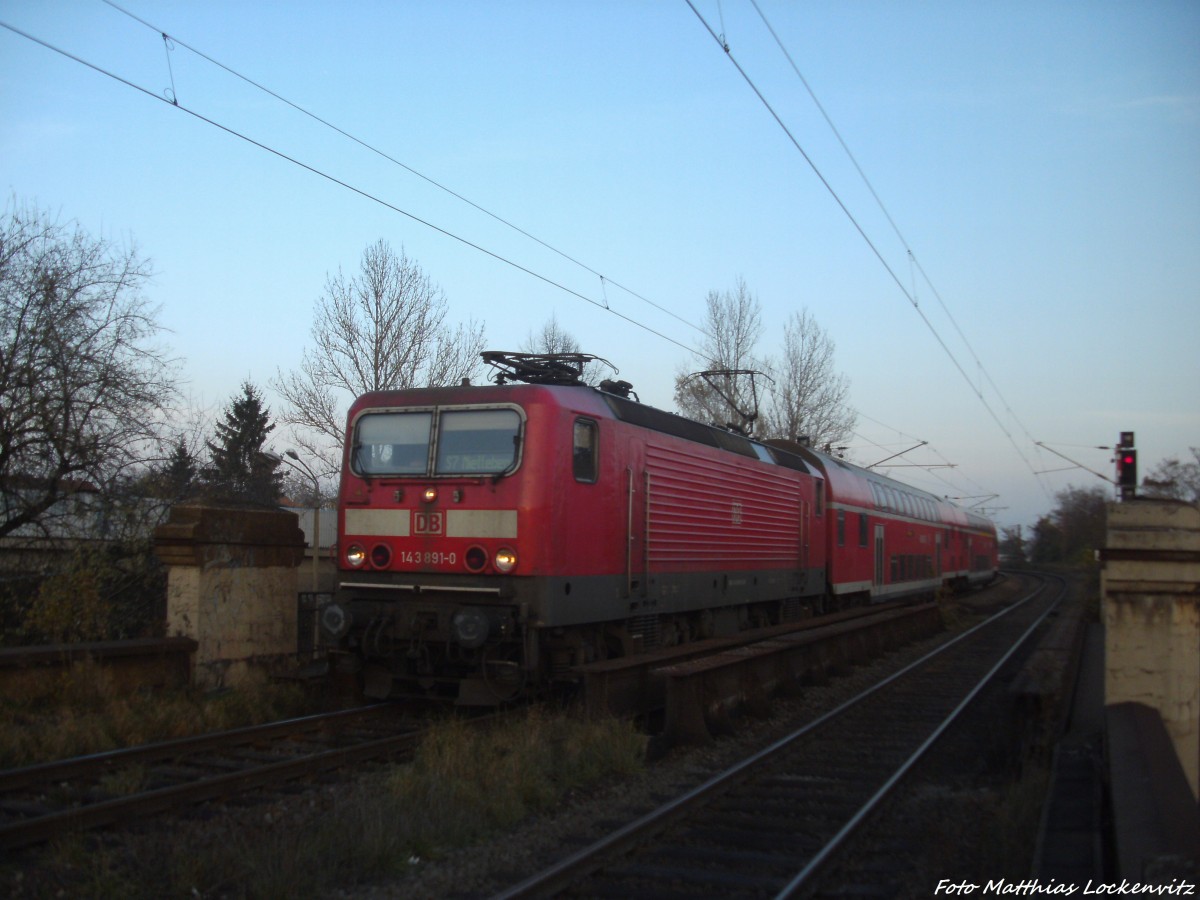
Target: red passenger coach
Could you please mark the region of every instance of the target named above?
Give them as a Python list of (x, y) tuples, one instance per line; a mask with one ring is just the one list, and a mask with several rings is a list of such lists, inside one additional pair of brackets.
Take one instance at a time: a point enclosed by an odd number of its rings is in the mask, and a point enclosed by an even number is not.
[(509, 356), (497, 384), (370, 393), (356, 400), (349, 415), (338, 515), (339, 588), (320, 618), (323, 640), (343, 656), (343, 667), (361, 667), (368, 696), (436, 696), (473, 704), (503, 702), (570, 676), (573, 666), (800, 617), (825, 594), (824, 486), (801, 456), (631, 401), (623, 381), (585, 387), (561, 359)]
[(995, 526), (989, 520), (921, 490), (804, 446), (774, 441), (797, 452), (825, 479), (827, 494), (827, 557), (830, 607), (838, 608), (863, 602), (931, 594), (943, 586), (956, 589), (993, 580), (998, 570)]

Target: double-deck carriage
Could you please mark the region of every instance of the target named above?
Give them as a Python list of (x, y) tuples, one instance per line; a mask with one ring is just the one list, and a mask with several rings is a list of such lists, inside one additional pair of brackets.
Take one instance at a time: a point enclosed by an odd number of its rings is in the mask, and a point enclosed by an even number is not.
[(997, 573), (997, 543), (993, 523), (934, 495), (805, 446), (783, 442), (772, 442), (793, 450), (824, 478), (827, 494), (826, 539), (828, 584), (827, 607), (831, 609), (914, 596), (933, 596), (943, 587), (955, 590), (991, 581)]

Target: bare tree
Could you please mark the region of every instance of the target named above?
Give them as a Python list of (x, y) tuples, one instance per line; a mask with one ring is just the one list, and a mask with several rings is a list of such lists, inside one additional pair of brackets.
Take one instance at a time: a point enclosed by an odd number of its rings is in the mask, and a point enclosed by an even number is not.
[(710, 291), (706, 299), (706, 339), (702, 347), (704, 373), (676, 375), (675, 402), (681, 413), (695, 419), (722, 425), (733, 425), (762, 438), (808, 438), (813, 445), (842, 442), (850, 436), (857, 416), (847, 404), (848, 380), (834, 370), (834, 345), (807, 310), (793, 314), (784, 325), (780, 357), (758, 356), (755, 349), (762, 333), (761, 306), (740, 277), (732, 291)]
[(1182, 461), (1177, 457), (1170, 457), (1161, 461), (1143, 480), (1139, 495), (1143, 497), (1165, 499), (1177, 499), (1195, 503), (1200, 502), (1200, 446), (1190, 448), (1193, 457), (1192, 461)]
[(1095, 566), (1095, 551), (1104, 545), (1108, 496), (1105, 488), (1099, 486), (1087, 488), (1071, 486), (1055, 494), (1056, 505), (1052, 513), (1040, 517), (1033, 527), (1033, 536), (1029, 543), (1029, 558), (1033, 563), (1062, 562), (1089, 568)]
[(0, 537), (22, 529), (46, 535), (61, 534), (61, 527), (81, 518), (74, 499), (106, 497), (128, 483), (132, 473), (150, 457), (163, 455), (159, 447), (169, 405), (176, 400), (178, 365), (155, 343), (162, 328), (141, 289), (152, 271), (132, 247), (124, 248), (90, 236), (76, 225), (63, 225), (37, 209), (11, 201), (0, 220)]
[[(583, 352), (579, 343), (572, 334), (562, 329), (553, 313), (551, 317), (536, 335), (531, 331), (520, 348), (522, 352), (534, 354), (578, 354)], [(593, 385), (598, 383), (606, 373), (601, 364), (589, 362), (582, 367), (581, 380), (586, 384)]]
[(329, 277), (316, 307), (311, 331), (314, 347), (305, 351), (299, 371), (278, 374), (271, 384), (286, 402), (279, 421), (293, 427), (298, 445), (314, 460), (314, 469), (324, 476), (338, 471), (348, 408), (353, 399), (364, 392), (452, 384), (482, 374), (483, 327), (473, 322), (452, 329), (444, 323), (448, 312), (446, 296), (402, 249), (397, 255), (386, 241), (380, 240), (363, 251), (359, 274), (347, 279), (340, 269), (335, 277)]
[(834, 369), (835, 344), (806, 309), (792, 314), (784, 326), (782, 355), (768, 366), (773, 382), (772, 398), (758, 432), (760, 436), (795, 440), (805, 436), (814, 447), (843, 443), (851, 436), (858, 416), (847, 403), (849, 380)]
[[(706, 338), (701, 349), (703, 358), (697, 361), (700, 371), (740, 371), (761, 370), (763, 365), (754, 352), (762, 331), (760, 303), (749, 291), (743, 279), (738, 278), (733, 291), (710, 291), (706, 298)], [(747, 376), (722, 375), (705, 377), (694, 377), (694, 373), (681, 372), (676, 375), (674, 397), (676, 405), (682, 414), (699, 421), (723, 424), (732, 422), (739, 425), (746, 412), (757, 412), (752, 383)]]
[(541, 331), (536, 334), (530, 332), (521, 348), (523, 352), (553, 354), (582, 352), (577, 340), (560, 326), (553, 313), (548, 321), (543, 324)]

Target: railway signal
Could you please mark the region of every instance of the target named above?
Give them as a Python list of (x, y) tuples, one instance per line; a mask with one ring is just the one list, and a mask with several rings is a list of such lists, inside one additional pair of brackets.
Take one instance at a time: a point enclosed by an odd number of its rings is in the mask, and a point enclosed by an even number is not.
[(1136, 496), (1137, 476), (1137, 452), (1134, 446), (1134, 432), (1122, 432), (1119, 443), (1116, 449), (1117, 481), (1122, 501), (1132, 499)]

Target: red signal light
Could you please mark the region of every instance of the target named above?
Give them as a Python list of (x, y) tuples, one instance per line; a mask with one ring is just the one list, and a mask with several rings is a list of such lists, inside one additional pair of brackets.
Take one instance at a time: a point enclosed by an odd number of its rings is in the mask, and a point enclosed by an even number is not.
[(1136, 450), (1124, 449), (1119, 452), (1117, 461), (1118, 475), (1119, 486), (1133, 488), (1137, 483), (1137, 459)]

